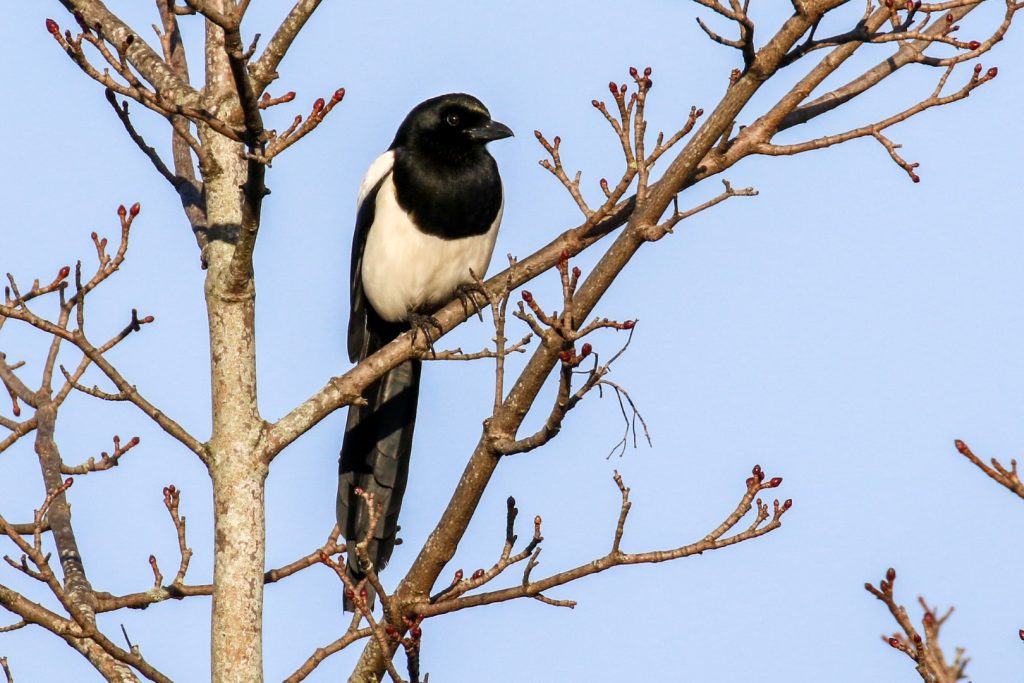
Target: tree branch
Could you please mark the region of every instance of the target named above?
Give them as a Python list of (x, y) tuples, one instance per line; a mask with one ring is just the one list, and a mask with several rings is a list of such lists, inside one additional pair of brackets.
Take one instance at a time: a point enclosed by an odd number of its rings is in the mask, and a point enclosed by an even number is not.
[(1024, 499), (1024, 485), (1018, 475), (1016, 459), (1011, 459), (1009, 470), (995, 458), (990, 459), (991, 467), (976, 456), (966, 443), (958, 439), (955, 443), (957, 450), (989, 477), (1020, 497)]

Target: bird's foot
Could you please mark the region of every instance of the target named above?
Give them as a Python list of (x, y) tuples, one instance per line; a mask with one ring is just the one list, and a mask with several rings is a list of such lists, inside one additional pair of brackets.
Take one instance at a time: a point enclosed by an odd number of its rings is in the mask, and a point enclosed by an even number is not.
[(436, 352), (433, 342), (434, 340), (430, 332), (430, 328), (437, 330), (438, 337), (444, 332), (443, 328), (438, 320), (432, 315), (426, 315), (412, 312), (409, 314), (408, 321), (413, 333), (413, 343), (415, 344), (418, 335), (422, 334), (426, 340), (427, 346), (433, 356), (436, 357)]
[(462, 305), (466, 316), (469, 317), (474, 311), (479, 320), (483, 321), (482, 309), (482, 305), (477, 298), (478, 294), (485, 304), (491, 303), (489, 297), (483, 286), (478, 282), (474, 282), (459, 284), (454, 293)]

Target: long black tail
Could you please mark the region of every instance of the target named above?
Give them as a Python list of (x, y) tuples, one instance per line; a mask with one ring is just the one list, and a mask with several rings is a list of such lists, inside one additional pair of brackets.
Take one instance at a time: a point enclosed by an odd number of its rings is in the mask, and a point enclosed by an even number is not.
[[(350, 407), (340, 458), (337, 517), (339, 527), (349, 545), (347, 572), (354, 584), (365, 578), (359, 569), (354, 544), (365, 539), (369, 525), (369, 511), (363, 499), (355, 493), (356, 487), (372, 493), (376, 504), (381, 505), (381, 517), (366, 550), (376, 570), (384, 569), (391, 556), (399, 527), (398, 518), (407, 481), (417, 406), (422, 361), (414, 358), (396, 367), (367, 388), (364, 394), (368, 405)], [(354, 606), (346, 594), (343, 607), (348, 611), (354, 611)], [(367, 586), (368, 595), (372, 601), (372, 590)]]

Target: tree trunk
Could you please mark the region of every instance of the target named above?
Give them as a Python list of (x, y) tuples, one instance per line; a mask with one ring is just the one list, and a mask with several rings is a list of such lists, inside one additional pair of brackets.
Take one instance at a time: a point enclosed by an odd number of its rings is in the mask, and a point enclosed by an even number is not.
[[(202, 143), (212, 162), (202, 169), (205, 184), (209, 242), (203, 254), (208, 267), (205, 289), (210, 338), (213, 423), (210, 444), (210, 471), (213, 482), (215, 521), (215, 553), (211, 651), (214, 683), (260, 683), (263, 679), (262, 650), (263, 577), (265, 556), (264, 485), (268, 470), (260, 448), (263, 424), (257, 408), (255, 354), (255, 288), (251, 277), (242, 291), (229, 286), (229, 272), (242, 219), (242, 196), (240, 188), (247, 176), (242, 146), (208, 130), (201, 130)], [(226, 119), (237, 119), (238, 103), (234, 84), (223, 46), (223, 32), (208, 22), (206, 57), (208, 107)]]

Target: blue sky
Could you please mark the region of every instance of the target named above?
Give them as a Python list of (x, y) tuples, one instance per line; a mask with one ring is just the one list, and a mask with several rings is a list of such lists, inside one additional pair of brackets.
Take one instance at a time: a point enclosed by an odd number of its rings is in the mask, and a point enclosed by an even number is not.
[[(600, 316), (640, 319), (631, 347), (611, 377), (631, 390), (651, 429), (654, 445), (605, 458), (621, 434), (617, 403), (592, 397), (573, 412), (555, 443), (502, 464), (450, 569), (490, 566), (501, 550), (505, 496), (516, 496), (523, 523), (540, 513), (546, 540), (537, 573), (556, 572), (605, 553), (619, 508), (611, 471), (621, 471), (635, 500), (623, 547), (629, 551), (672, 547), (701, 538), (733, 509), (754, 462), (785, 481), (778, 494), (796, 501), (781, 530), (750, 543), (664, 565), (620, 568), (551, 593), (580, 603), (573, 612), (527, 600), (440, 617), (424, 627), (423, 669), (436, 681), (615, 680), (646, 674), (674, 681), (914, 680), (911, 662), (877, 638), (895, 627), (882, 605), (861, 588), (895, 565), (897, 595), (917, 618), (916, 595), (958, 609), (944, 631), (944, 648), (967, 647), (975, 680), (1009, 680), (1020, 667), (1024, 606), (1018, 589), (1024, 554), (1014, 539), (1024, 506), (958, 456), (952, 440), (962, 437), (983, 457), (1014, 458), (1024, 444), (1024, 373), (1019, 183), (1024, 43), (1013, 31), (982, 63), (1000, 66), (999, 77), (963, 102), (931, 111), (890, 131), (923, 179), (914, 185), (875, 141), (860, 141), (796, 158), (749, 158), (725, 175), (738, 187), (755, 186), (760, 196), (734, 199), (679, 226), (675, 235), (642, 250), (598, 307)], [(652, 0), (626, 8), (620, 3), (483, 5), (470, 2), (324, 3), (282, 67), (273, 94), (296, 90), (297, 103), (270, 111), (270, 123), (278, 128), (341, 85), (349, 94), (318, 131), (274, 161), (257, 254), (260, 405), (273, 420), (345, 369), (348, 252), (358, 180), (412, 104), (455, 89), (478, 95), (518, 136), (492, 145), (506, 184), (506, 211), (492, 272), (509, 252), (523, 257), (577, 220), (571, 199), (536, 162), (543, 155), (531, 131), (560, 134), (566, 166), (583, 169), (588, 196), (598, 196), (597, 180), (621, 172), (617, 143), (589, 103), (633, 65), (655, 67), (649, 114), (651, 130), (678, 127), (691, 105), (713, 107), (738, 56), (702, 37), (693, 3)], [(100, 339), (121, 328), (133, 306), (158, 321), (110, 355), (139, 390), (203, 439), (209, 432), (208, 351), (197, 250), (172, 191), (125, 136), (98, 86), (78, 71), (43, 29), (46, 15), (71, 24), (58, 3), (13, 3), (0, 34), (0, 63), (8, 64), (3, 112), (8, 152), (0, 192), (5, 209), (0, 269), (27, 283), (79, 258), (94, 263), (89, 231), (116, 237), (116, 205), (142, 202), (127, 263), (91, 300), (87, 330)], [(78, 535), (94, 587), (116, 593), (142, 590), (153, 581), (146, 557), (154, 552), (166, 573), (177, 561), (174, 533), (160, 499), (163, 485), (178, 485), (194, 552), (189, 582), (207, 582), (211, 573), (211, 488), (200, 463), (129, 408), (76, 395), (61, 412), (57, 433), (66, 461), (78, 462), (109, 448), (112, 434), (143, 439), (116, 470), (80, 478), (70, 493)], [(383, 579), (399, 577), (446, 502), (490, 406), (492, 368), (481, 362), (427, 366), (401, 545)], [(268, 565), (280, 566), (320, 545), (333, 522), (336, 461), (344, 415), (325, 420), (275, 461), (268, 484)], [(280, 680), (344, 628), (338, 582), (326, 568), (316, 567), (266, 591), (266, 680)], [(110, 635), (123, 624), (147, 658), (177, 681), (207, 677), (209, 600), (198, 598), (103, 617)], [(939, 73), (918, 66), (842, 110), (781, 136), (795, 142), (874, 121), (929, 94)], [(92, 680), (87, 662), (47, 632), (27, 628), (0, 638), (18, 681)], [(0, 509), (9, 519), (26, 520), (44, 495), (29, 441), (0, 456)], [(7, 323), (0, 348), (38, 373), (45, 338)], [(254, 2), (245, 29), (269, 34), (287, 4)], [(984, 38), (1003, 5), (992, 1), (961, 24), (964, 39)], [(150, 143), (167, 152), (166, 124), (134, 106), (134, 119)], [(336, 680), (348, 672), (359, 648), (330, 658), (309, 681)], [(489, 339), (488, 327), (473, 321), (452, 335), (451, 344), (478, 349)], [(796, 72), (768, 85), (739, 119), (747, 123), (795, 78)], [(157, 19), (149, 4), (110, 3), (140, 30)], [(548, 274), (529, 286), (540, 301), (553, 301), (558, 278)], [(7, 569), (0, 580), (41, 601), (47, 596)], [(681, 202), (691, 206), (718, 192), (717, 180), (688, 191)], [(782, 18), (769, 8), (755, 16), (762, 39)], [(599, 352), (616, 351), (623, 338), (607, 332), (592, 341)], [(881, 46), (842, 73), (877, 62), (888, 52)], [(198, 22), (185, 18), (190, 41), (199, 35)], [(598, 252), (577, 260), (586, 272)]]

